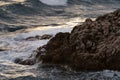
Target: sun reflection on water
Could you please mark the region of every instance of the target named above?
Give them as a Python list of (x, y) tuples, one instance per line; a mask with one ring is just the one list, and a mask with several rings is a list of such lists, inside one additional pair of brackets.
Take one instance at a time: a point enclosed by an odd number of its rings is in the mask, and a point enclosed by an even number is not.
[(72, 28), (76, 25), (80, 24), (85, 21), (85, 18), (71, 18), (68, 22), (64, 22), (60, 23), (59, 24), (55, 26), (51, 25), (47, 26), (39, 26), (28, 29), (26, 30), (29, 31), (39, 31), (52, 29), (56, 29), (57, 27), (57, 29), (62, 28)]
[[(35, 77), (37, 76), (33, 73), (31, 73), (33, 72), (29, 70), (32, 70), (36, 67), (34, 66), (26, 66), (17, 64), (10, 62), (7, 61), (6, 63), (4, 60), (3, 64), (0, 60), (1, 64), (0, 66), (3, 66), (5, 69), (0, 72), (0, 76), (3, 76), (7, 78), (14, 78), (26, 76), (31, 76)], [(1, 67), (0, 69), (1, 71)]]
[(0, 6), (2, 6), (15, 3), (20, 2), (24, 2), (26, 0), (12, 0), (10, 1), (6, 1), (8, 2), (2, 1), (0, 1)]

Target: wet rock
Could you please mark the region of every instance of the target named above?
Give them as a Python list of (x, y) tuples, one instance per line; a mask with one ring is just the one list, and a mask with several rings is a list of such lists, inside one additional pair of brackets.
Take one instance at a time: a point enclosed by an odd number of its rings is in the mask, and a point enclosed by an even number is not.
[[(39, 58), (43, 60), (42, 61), (46, 63), (47, 62), (54, 63), (55, 61), (56, 65), (58, 62), (58, 64), (62, 62), (63, 63), (65, 63), (67, 60), (66, 56), (70, 53), (70, 50), (66, 50), (69, 49), (67, 45), (69, 44), (69, 40), (68, 42), (70, 34), (68, 33), (57, 33), (59, 34), (55, 34), (57, 35), (51, 39), (48, 43), (46, 47), (45, 45), (43, 48), (39, 48), (39, 54), (42, 56)], [(45, 55), (41, 55), (41, 50), (44, 48), (45, 49), (44, 53), (48, 53)], [(62, 56), (57, 55), (59, 54)]]
[(81, 25), (79, 25), (75, 26), (71, 32), (72, 33), (59, 33), (54, 36), (47, 44), (43, 46), (38, 48), (36, 51), (37, 55), (36, 53), (35, 60), (38, 62), (42, 61), (42, 63), (47, 64), (51, 64), (66, 65), (71, 68), (75, 70), (101, 70), (105, 69), (120, 70), (120, 30), (120, 10), (118, 10), (116, 11), (99, 17), (94, 21), (93, 21), (90, 19), (86, 19), (86, 21)]
[(5, 49), (0, 49), (0, 51), (5, 51)]
[(52, 35), (46, 34), (45, 34), (41, 36), (38, 35), (26, 38), (25, 40), (30, 41), (40, 40), (49, 39), (53, 36)]
[(53, 35), (45, 34), (43, 35), (42, 35), (40, 39), (42, 40), (43, 39), (50, 39), (52, 36)]
[(43, 49), (42, 47), (38, 48), (38, 52), (36, 53), (40, 54), (35, 58), (44, 63), (55, 64), (67, 65), (73, 69), (76, 70), (100, 70), (107, 69), (120, 70), (120, 30), (120, 10), (118, 10), (116, 11), (99, 17), (94, 21), (93, 21), (90, 19), (86, 19), (86, 21), (81, 25), (79, 25), (75, 26), (71, 32), (72, 33), (59, 33), (48, 42), (44, 47), (45, 51), (44, 50), (45, 55), (41, 55), (41, 50)]
[(116, 70), (115, 75), (119, 77), (120, 77), (120, 72), (117, 72)]
[(34, 59), (28, 59), (24, 60), (24, 59), (17, 58), (13, 61), (16, 63), (24, 65), (34, 65), (35, 63)]
[(31, 41), (40, 40), (35, 37), (29, 37), (25, 39), (27, 41)]
[(24, 59), (17, 58), (13, 61), (16, 63), (18, 63)]

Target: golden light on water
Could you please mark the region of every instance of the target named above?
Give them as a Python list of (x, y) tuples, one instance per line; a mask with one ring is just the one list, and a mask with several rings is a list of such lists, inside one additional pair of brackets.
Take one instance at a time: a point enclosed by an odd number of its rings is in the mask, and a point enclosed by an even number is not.
[[(16, 63), (8, 62), (6, 63), (5, 61), (4, 63), (1, 63), (2, 65), (4, 65), (4, 66), (11, 66), (11, 68), (8, 67), (8, 68), (6, 68), (6, 70), (4, 70), (4, 72), (0, 72), (0, 74), (1, 76), (4, 76), (8, 78), (17, 78), (17, 77), (23, 77), (23, 76), (32, 76), (32, 77), (36, 77), (36, 75), (34, 73), (30, 72), (31, 69), (34, 69), (35, 67), (34, 66), (33, 67), (31, 66), (31, 67), (30, 66), (19, 65), (14, 63)], [(25, 69), (26, 71), (24, 72)], [(13, 68), (11, 69), (11, 68)], [(16, 71), (17, 70), (17, 71)], [(1, 80), (1, 79), (0, 80)]]
[(54, 29), (58, 28), (56, 29), (63, 28), (70, 28), (71, 26), (71, 28), (80, 23), (84, 22), (85, 20), (85, 18), (71, 18), (68, 22), (64, 22), (63, 24), (63, 22), (59, 24), (61, 25), (55, 26), (51, 26), (53, 25), (47, 26), (40, 26), (28, 29), (26, 30), (29, 31), (36, 31), (47, 30)]
[(6, 2), (0, 1), (0, 6), (8, 4), (10, 4), (10, 2)]
[(11, 1), (20, 2), (24, 2), (26, 0), (13, 0)]
[(7, 2), (3, 1), (0, 1), (0, 6), (7, 5), (7, 4), (11, 4), (19, 2), (24, 2), (26, 0), (12, 0)]

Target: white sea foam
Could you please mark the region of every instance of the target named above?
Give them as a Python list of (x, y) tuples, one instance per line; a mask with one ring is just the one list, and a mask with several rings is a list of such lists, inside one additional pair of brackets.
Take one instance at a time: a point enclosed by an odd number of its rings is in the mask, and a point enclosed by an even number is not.
[(49, 5), (57, 6), (58, 5), (66, 5), (67, 4), (67, 0), (40, 0), (41, 2), (46, 4)]
[(48, 39), (46, 40), (41, 40), (29, 41), (25, 41), (26, 38), (30, 37), (34, 36), (33, 37), (37, 35), (41, 36), (45, 34), (49, 34), (54, 36), (56, 33), (61, 32), (70, 32), (74, 26), (78, 24), (79, 20), (80, 21), (82, 22), (80, 18), (74, 18), (72, 19), (68, 22), (55, 27), (51, 26), (47, 26), (46, 28), (46, 26), (34, 28), (31, 28), (26, 30), (27, 32), (27, 33), (11, 34), (6, 35), (4, 36), (0, 36), (0, 47), (3, 48), (7, 49), (6, 51), (0, 52), (1, 56), (0, 55), (0, 60), (3, 60), (12, 61), (16, 58), (20, 57), (24, 58), (28, 58), (33, 52), (37, 48), (41, 46), (46, 44), (49, 40)]

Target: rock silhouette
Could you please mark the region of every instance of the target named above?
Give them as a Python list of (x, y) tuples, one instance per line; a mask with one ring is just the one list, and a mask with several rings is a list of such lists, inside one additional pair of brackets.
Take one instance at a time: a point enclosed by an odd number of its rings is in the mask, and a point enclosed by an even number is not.
[(76, 71), (83, 70), (100, 70), (107, 69), (116, 70), (120, 70), (120, 9), (110, 13), (106, 14), (102, 16), (100, 16), (94, 21), (93, 21), (90, 19), (86, 19), (86, 21), (81, 25), (79, 25), (75, 26), (71, 32), (72, 33), (59, 33), (54, 36), (47, 44), (43, 46), (38, 48), (36, 51), (37, 53), (34, 59), (37, 63), (38, 62), (42, 61), (42, 63), (64, 65), (66, 65), (74, 70), (78, 70)]
[(17, 58), (13, 61), (16, 63), (24, 65), (34, 65), (35, 63), (36, 62), (32, 59), (27, 59), (25, 60), (20, 58)]

